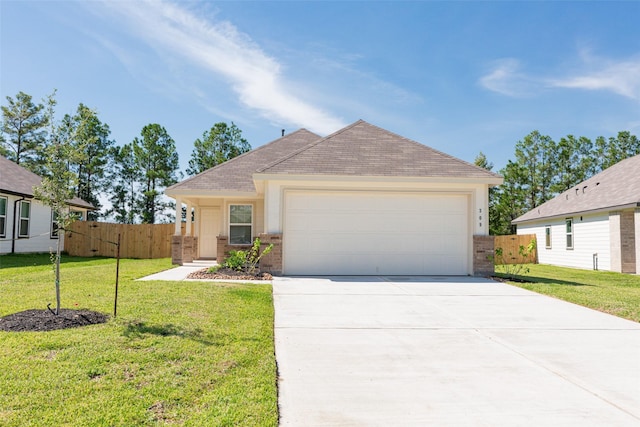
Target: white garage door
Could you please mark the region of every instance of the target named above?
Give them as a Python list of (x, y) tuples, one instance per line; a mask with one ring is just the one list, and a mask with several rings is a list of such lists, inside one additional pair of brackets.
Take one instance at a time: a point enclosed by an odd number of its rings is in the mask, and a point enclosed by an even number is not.
[(468, 207), (468, 197), (464, 195), (433, 193), (347, 192), (307, 192), (289, 191), (285, 196), (284, 241), (284, 273), (290, 275), (467, 275), (470, 249)]

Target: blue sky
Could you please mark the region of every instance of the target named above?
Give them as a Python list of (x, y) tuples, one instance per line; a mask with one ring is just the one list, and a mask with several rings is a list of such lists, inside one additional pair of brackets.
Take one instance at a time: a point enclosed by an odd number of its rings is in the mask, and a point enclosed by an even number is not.
[(254, 148), (279, 137), (281, 128), (289, 132), (303, 127), (325, 136), (360, 118), (470, 162), (482, 150), (499, 170), (513, 156), (514, 144), (535, 129), (557, 140), (568, 134), (592, 138), (613, 136), (623, 129), (640, 135), (640, 38), (637, 31), (640, 14), (640, 2), (415, 1), (411, 2), (251, 1), (217, 2), (189, 1), (1, 1), (0, 6), (0, 93), (2, 101), (22, 90), (39, 100), (57, 88), (58, 116), (73, 112), (80, 102), (96, 109), (101, 120), (109, 125), (117, 144), (129, 143), (147, 123), (161, 123), (176, 142), (184, 171), (195, 139), (217, 122), (235, 122)]

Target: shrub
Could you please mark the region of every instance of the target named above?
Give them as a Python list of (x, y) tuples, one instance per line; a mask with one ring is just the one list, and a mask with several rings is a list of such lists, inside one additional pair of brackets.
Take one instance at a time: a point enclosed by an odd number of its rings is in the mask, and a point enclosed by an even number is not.
[(261, 253), (260, 250), (261, 242), (259, 238), (256, 238), (251, 248), (247, 251), (239, 250), (234, 250), (230, 251), (228, 256), (220, 266), (228, 268), (238, 271), (241, 271), (250, 274), (256, 274), (258, 271), (258, 265), (261, 258), (271, 252), (273, 248), (273, 244), (268, 245)]

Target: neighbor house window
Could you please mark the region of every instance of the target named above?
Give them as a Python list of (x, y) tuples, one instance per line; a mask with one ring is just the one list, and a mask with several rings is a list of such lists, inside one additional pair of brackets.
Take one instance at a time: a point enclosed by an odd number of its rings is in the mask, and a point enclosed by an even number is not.
[(75, 220), (83, 221), (84, 219), (84, 215), (83, 211), (72, 210), (71, 213), (73, 218), (74, 216)]
[(251, 244), (252, 240), (252, 205), (230, 205), (229, 210), (229, 241), (231, 245)]
[(566, 248), (569, 249), (573, 249), (573, 219), (571, 218), (567, 218), (566, 221)]
[(7, 202), (7, 198), (5, 197), (0, 197), (0, 237), (6, 237), (6, 218)]
[(18, 237), (29, 237), (30, 219), (30, 209), (31, 203), (28, 201), (20, 201), (19, 218), (19, 228)]
[(57, 213), (56, 212), (52, 210), (51, 215), (51, 223), (50, 238), (53, 239), (57, 239), (58, 237), (59, 224), (58, 223)]
[(547, 249), (551, 249), (552, 248), (551, 235), (551, 226), (545, 226), (545, 246)]

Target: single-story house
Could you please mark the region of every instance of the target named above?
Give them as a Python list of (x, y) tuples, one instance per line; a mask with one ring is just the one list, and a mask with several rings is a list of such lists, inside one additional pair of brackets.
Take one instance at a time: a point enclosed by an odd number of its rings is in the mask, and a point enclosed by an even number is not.
[(535, 234), (537, 239), (538, 259), (539, 263), (587, 269), (597, 269), (628, 273), (640, 273), (640, 154), (616, 164), (519, 217), (512, 222), (517, 225), (517, 234)]
[[(188, 212), (195, 212), (194, 236), (181, 236), (178, 221), (172, 247), (174, 263), (181, 263), (197, 258), (223, 258), (229, 250), (244, 248), (257, 236), (265, 243), (274, 243), (274, 250), (261, 262), (261, 266), (276, 274), (293, 275), (466, 275), (492, 273), (493, 238), (488, 235), (488, 189), (503, 182), (499, 175), (360, 120), (326, 137), (301, 129), (167, 188), (166, 194), (175, 199), (177, 208), (186, 203)], [(187, 230), (191, 229), (191, 215), (187, 215)]]
[[(57, 224), (52, 209), (34, 198), (33, 188), (41, 184), (41, 177), (4, 157), (0, 156), (0, 254), (13, 253), (32, 253), (49, 252), (57, 247), (57, 239), (64, 239), (63, 233), (58, 233)], [(86, 219), (86, 211), (94, 209), (93, 205), (77, 197), (68, 202), (70, 209), (77, 214), (80, 219)]]

